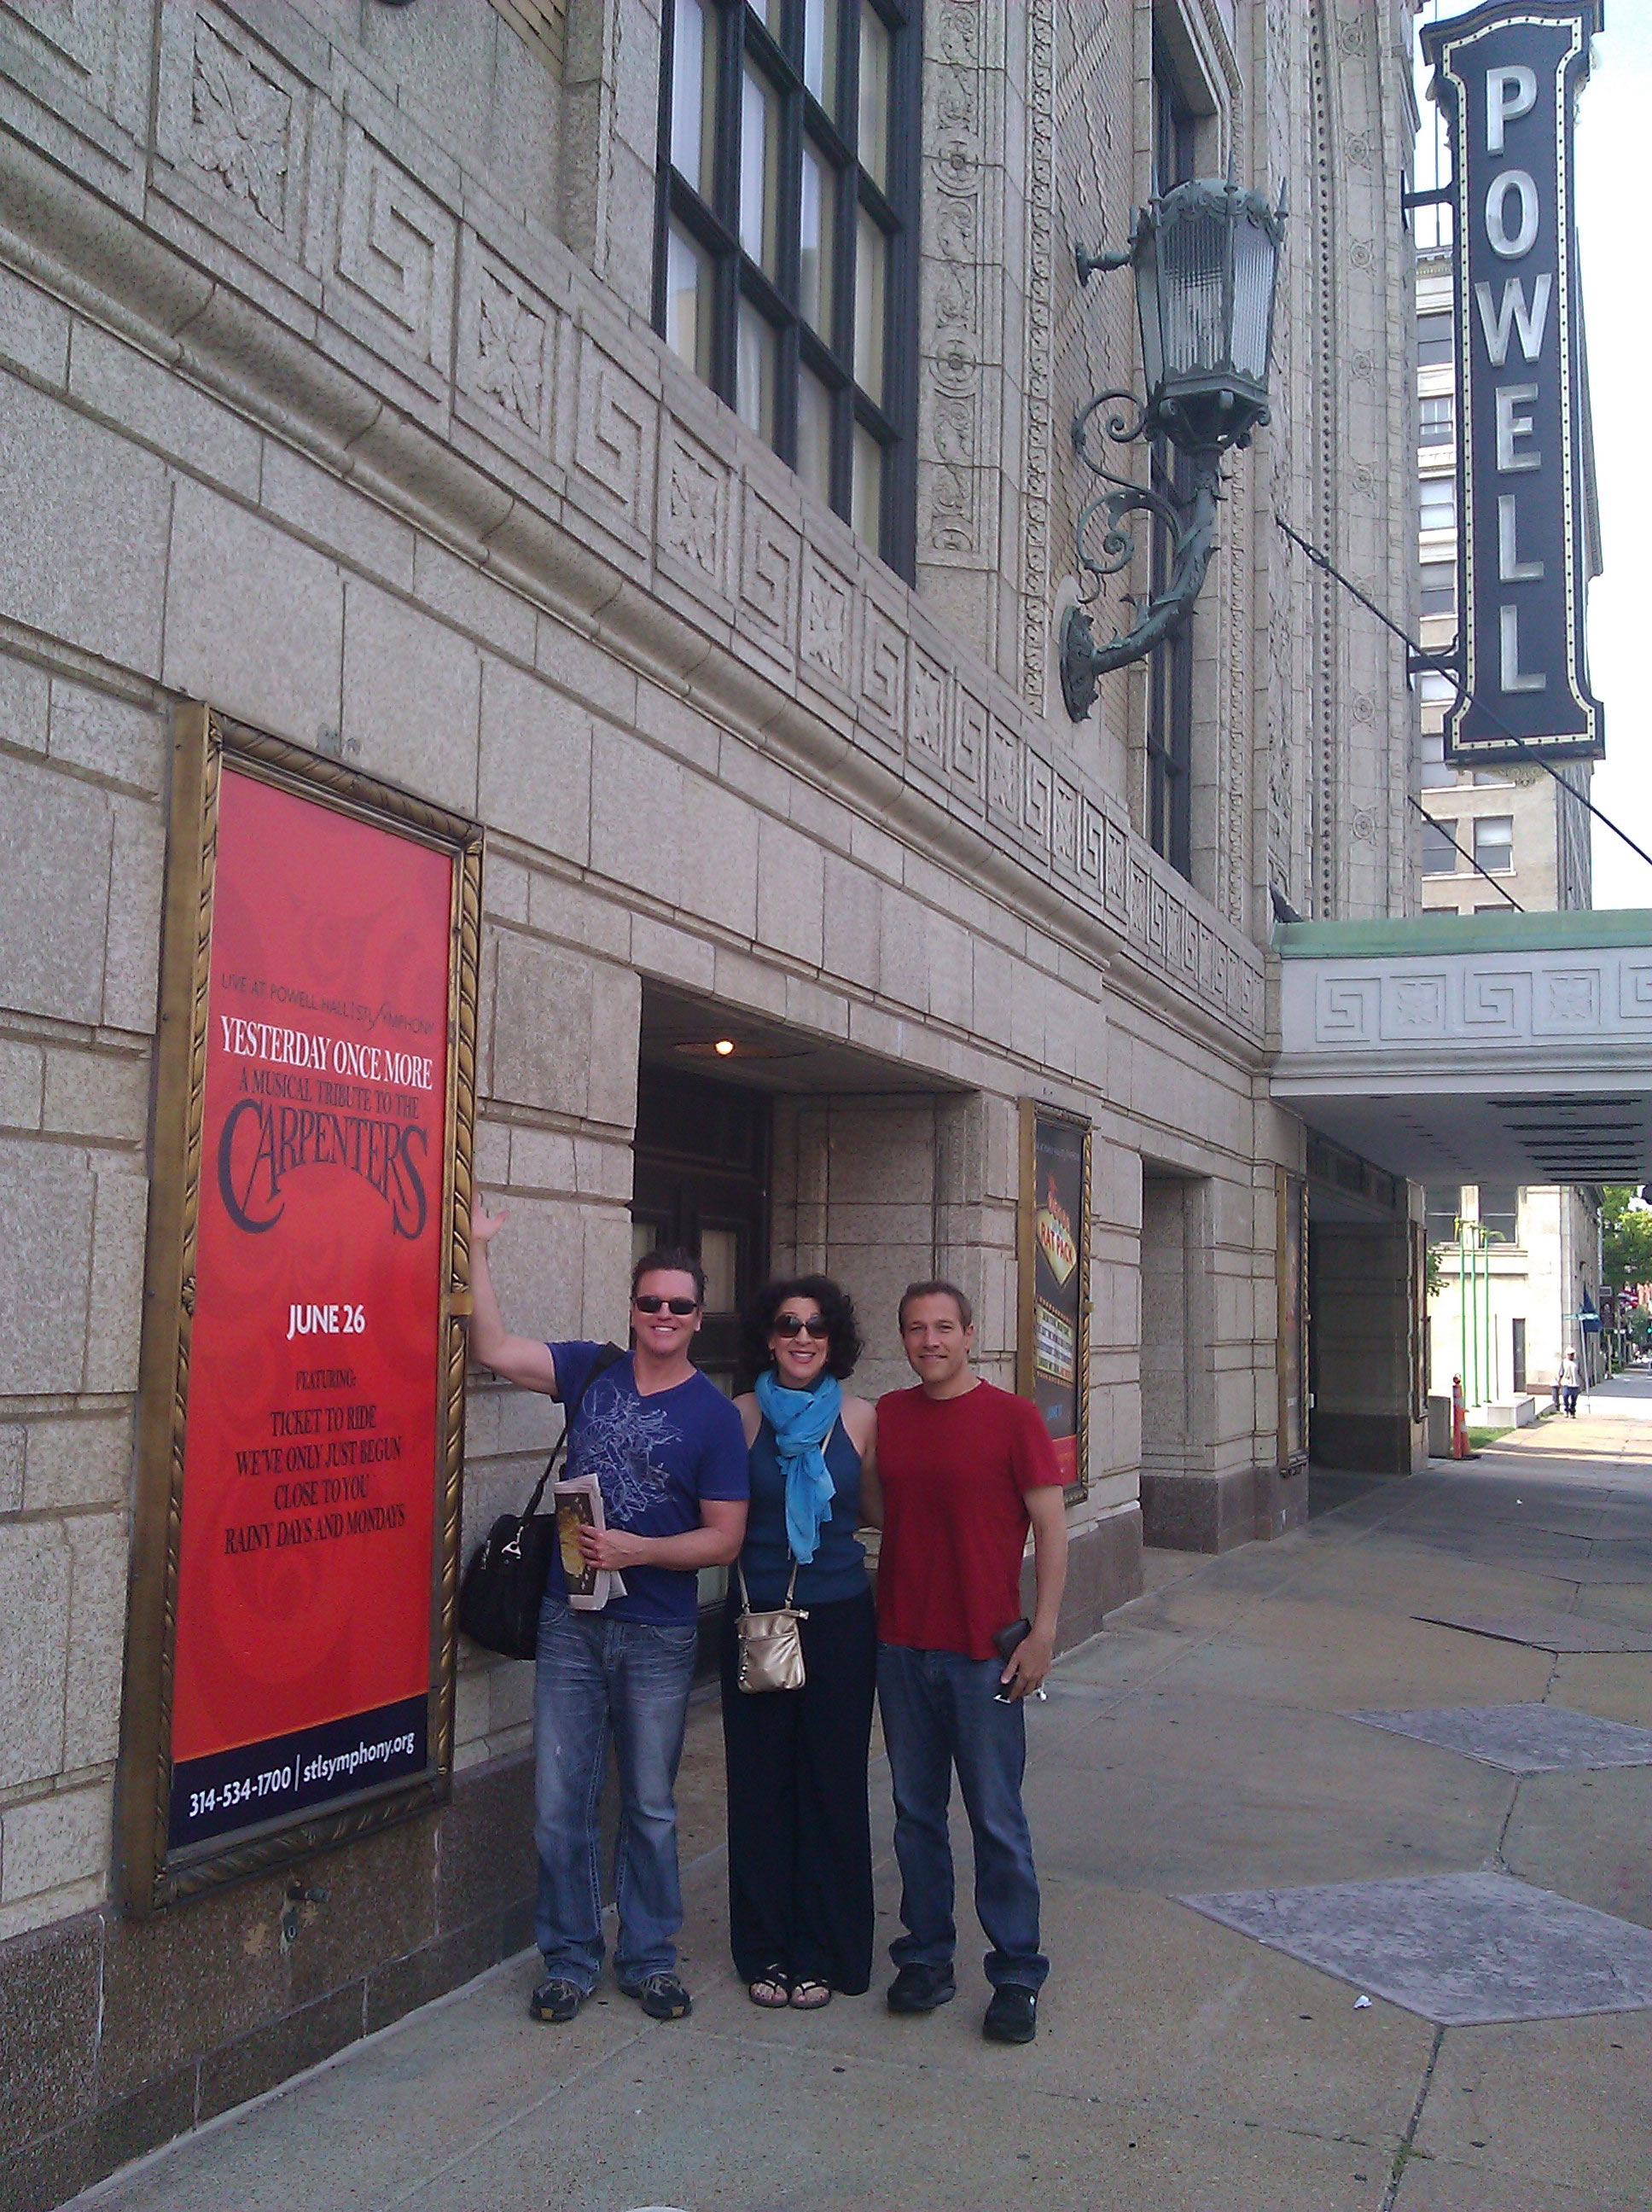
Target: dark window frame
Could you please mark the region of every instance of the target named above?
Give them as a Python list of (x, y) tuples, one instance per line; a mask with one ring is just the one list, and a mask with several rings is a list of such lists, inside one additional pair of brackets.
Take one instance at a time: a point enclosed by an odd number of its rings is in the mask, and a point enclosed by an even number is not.
[[(837, 116), (823, 108), (804, 82), (804, 0), (782, 0), (778, 40), (750, 0), (702, 0), (717, 48), (717, 82), (710, 123), (714, 141), (713, 202), (671, 165), (671, 110), (677, 6), (665, 0), (662, 21), (653, 323), (662, 339), (667, 329), (667, 240), (675, 222), (714, 264), (709, 386), (729, 406), (737, 404), (738, 315), (743, 300), (764, 318), (775, 338), (775, 386), (772, 446), (785, 464), (798, 467), (799, 374), (808, 369), (831, 395), (829, 503), (853, 527), (853, 465), (856, 427), (869, 434), (883, 450), (877, 556), (908, 582), (915, 580), (917, 333), (921, 78), (920, 0), (837, 0)], [(776, 252), (772, 277), (745, 251), (740, 237), (738, 199), (742, 87), (750, 64), (778, 101)], [(834, 182), (832, 330), (823, 338), (804, 320), (800, 301), (801, 163), (805, 143), (823, 161)], [(878, 401), (855, 380), (855, 263), (860, 215), (870, 217), (886, 240), (883, 395)], [(861, 15), (875, 15), (889, 35), (890, 81), (885, 191), (858, 160)]]
[[(1191, 879), (1193, 637), (1191, 616), (1148, 657), (1148, 685), (1145, 730), (1145, 833), (1149, 842), (1183, 878)], [(1153, 53), (1152, 189), (1156, 197), (1196, 175), (1197, 118), (1187, 102), (1173, 62), (1156, 35)], [(1163, 438), (1150, 447), (1150, 479), (1154, 488), (1184, 503), (1192, 495), (1192, 462)], [(1151, 589), (1155, 597), (1168, 586), (1173, 550), (1163, 530), (1154, 531), (1151, 561)]]

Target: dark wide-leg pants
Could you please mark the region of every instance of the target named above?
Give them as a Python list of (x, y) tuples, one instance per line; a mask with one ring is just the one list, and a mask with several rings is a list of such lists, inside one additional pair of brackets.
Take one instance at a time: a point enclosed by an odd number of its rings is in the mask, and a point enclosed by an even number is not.
[(811, 1607), (801, 1627), (806, 1680), (799, 1692), (739, 1692), (734, 1600), (724, 1612), (721, 1652), (729, 1831), (731, 1946), (738, 1973), (748, 1984), (776, 1965), (794, 1980), (817, 1979), (847, 1995), (865, 1992), (871, 1978), (873, 1911), (866, 1770), (876, 1676), (875, 1611), (870, 1589), (851, 1600)]

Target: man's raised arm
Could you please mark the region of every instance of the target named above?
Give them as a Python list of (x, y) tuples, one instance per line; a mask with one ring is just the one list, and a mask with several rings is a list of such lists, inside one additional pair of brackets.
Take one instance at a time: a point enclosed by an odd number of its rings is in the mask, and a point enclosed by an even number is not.
[(469, 1353), (472, 1362), (521, 1387), (556, 1397), (557, 1389), (554, 1362), (547, 1343), (507, 1332), (491, 1279), (488, 1247), (504, 1224), (504, 1215), (489, 1216), (478, 1198), (473, 1206), (471, 1228), (471, 1283), (473, 1306), (469, 1333)]

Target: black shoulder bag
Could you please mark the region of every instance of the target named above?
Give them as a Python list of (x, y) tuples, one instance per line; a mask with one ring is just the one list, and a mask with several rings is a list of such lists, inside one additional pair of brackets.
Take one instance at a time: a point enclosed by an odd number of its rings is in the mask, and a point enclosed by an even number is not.
[(585, 1395), (598, 1377), (626, 1355), (620, 1347), (608, 1342), (601, 1347), (577, 1395), (566, 1406), (564, 1427), (523, 1513), (501, 1515), (468, 1561), (459, 1590), (459, 1627), (483, 1648), (511, 1658), (532, 1659), (537, 1650), (538, 1618), (548, 1579), (551, 1548), (557, 1540), (555, 1513), (538, 1512), (544, 1492), (566, 1450)]

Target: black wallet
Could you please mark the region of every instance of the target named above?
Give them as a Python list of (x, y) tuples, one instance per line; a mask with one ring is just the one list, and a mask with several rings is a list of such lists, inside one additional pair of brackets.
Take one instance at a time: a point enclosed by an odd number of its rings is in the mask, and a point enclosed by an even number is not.
[(1016, 1650), (1031, 1632), (1031, 1621), (1023, 1616), (994, 1633), (992, 1640), (1001, 1660), (1007, 1663)]

